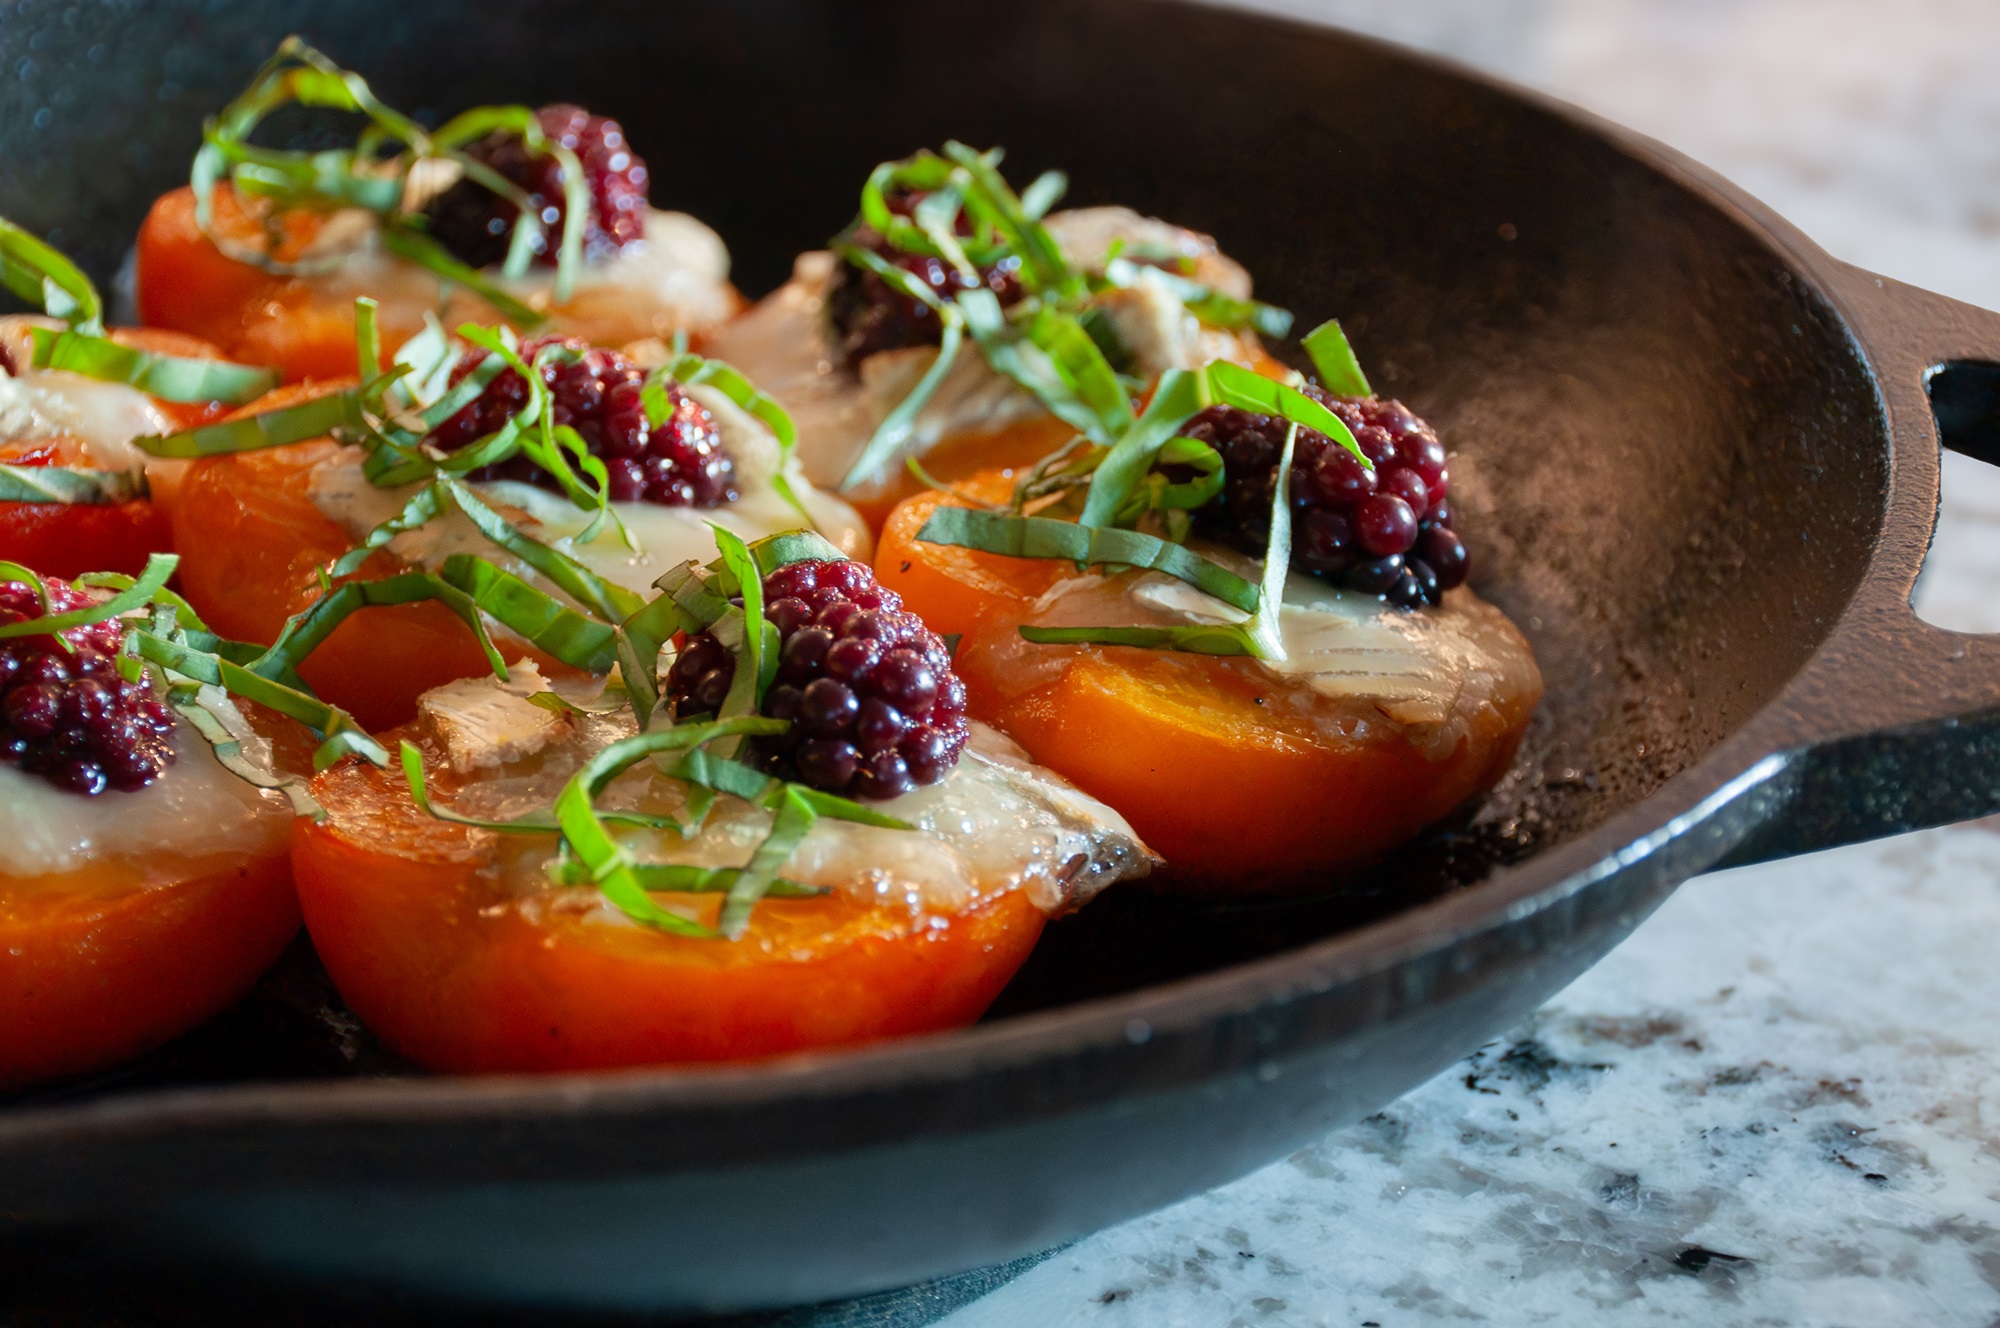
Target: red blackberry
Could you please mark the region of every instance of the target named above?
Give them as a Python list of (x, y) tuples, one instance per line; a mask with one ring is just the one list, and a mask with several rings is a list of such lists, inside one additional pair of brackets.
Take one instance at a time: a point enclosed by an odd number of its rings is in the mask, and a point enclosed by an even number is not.
[[(780, 667), (763, 703), (763, 713), (794, 722), (787, 734), (758, 740), (754, 751), (769, 771), (823, 790), (874, 799), (887, 799), (942, 778), (956, 762), (968, 738), (964, 686), (953, 671), (944, 643), (915, 616), (901, 610), (900, 596), (880, 586), (867, 565), (849, 560), (790, 563), (762, 580), (765, 612), (782, 639)], [(679, 716), (716, 712), (734, 676), (736, 657), (709, 632), (690, 637), (669, 672), (668, 691)]]
[[(644, 235), (649, 179), (646, 163), (631, 150), (618, 123), (573, 105), (555, 103), (536, 112), (545, 137), (574, 150), (582, 166), (593, 209), (584, 229), (584, 255), (593, 260), (610, 257)], [(462, 178), (425, 207), (432, 235), (451, 252), (475, 268), (495, 265), (505, 260), (518, 207), (475, 181)], [(530, 152), (520, 135), (497, 130), (465, 149), (467, 154), (526, 191), (544, 224), (544, 238), (535, 250), (538, 263), (556, 264), (565, 215), (562, 165), (552, 154)]]
[[(1316, 386), (1303, 389), (1346, 423), (1375, 469), (1364, 468), (1344, 447), (1316, 431), (1301, 429), (1296, 439), (1289, 487), (1294, 515), (1292, 565), (1354, 590), (1380, 595), (1406, 609), (1440, 602), (1442, 592), (1464, 582), (1468, 561), (1465, 546), (1451, 529), (1445, 451), (1432, 429), (1395, 399), (1337, 397)], [(1213, 406), (1194, 416), (1181, 432), (1216, 447), (1224, 461), (1225, 489), (1203, 513), (1203, 526), (1253, 553), (1265, 548), (1274, 475), (1289, 421), (1227, 406)]]
[[(938, 344), (942, 336), (942, 322), (931, 306), (894, 290), (880, 275), (850, 263), (838, 263), (826, 294), (826, 313), (841, 361), (851, 367), (877, 352), (913, 346)], [(990, 265), (978, 267), (980, 282), (974, 282), (943, 259), (895, 249), (874, 229), (862, 225), (851, 237), (856, 245), (877, 254), (895, 266), (917, 277), (945, 299), (982, 284), (994, 292), (1004, 306), (1017, 302), (1024, 294), (1019, 278), (1020, 258), (1011, 254)], [(903, 215), (912, 213), (922, 194), (902, 193), (887, 198), (891, 210)], [(970, 225), (961, 216), (958, 233), (970, 234)]]
[[(114, 621), (70, 629), (62, 634), (73, 650), (65, 650), (51, 635), (0, 639), (0, 760), (12, 761), (60, 786), (92, 797), (110, 788), (133, 790), (151, 784), (175, 758), (171, 737), (176, 719), (145, 683), (129, 683), (118, 675), (113, 661), (121, 646), (122, 629)], [(0, 583), (0, 623), (21, 622), (44, 614), (31, 587), (21, 582)], [(92, 597), (57, 579), (45, 579), (49, 613), (67, 612), (93, 604)]]
[[(645, 501), (667, 506), (715, 507), (737, 500), (734, 462), (722, 446), (719, 431), (710, 412), (676, 385), (666, 387), (673, 414), (660, 428), (650, 427), (640, 398), (645, 373), (613, 350), (589, 348), (580, 340), (549, 337), (525, 343), (520, 356), (529, 363), (542, 348), (555, 344), (580, 352), (575, 359), (543, 364), (541, 374), (553, 397), (553, 421), (574, 428), (606, 466), (613, 501)], [(478, 398), (440, 424), (431, 437), (438, 447), (452, 452), (496, 431), (528, 401), (527, 384), (510, 368), (497, 375)], [(558, 489), (557, 479), (522, 453), (471, 473), (471, 478), (518, 480)], [(484, 360), (487, 352), (475, 349), (462, 357), (452, 377), (458, 382)]]

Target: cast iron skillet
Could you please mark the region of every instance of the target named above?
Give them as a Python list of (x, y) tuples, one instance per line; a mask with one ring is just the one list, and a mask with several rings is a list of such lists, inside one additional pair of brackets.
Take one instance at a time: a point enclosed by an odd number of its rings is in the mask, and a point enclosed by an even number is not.
[(1473, 818), (1300, 905), (1214, 910), (1124, 892), (1057, 926), (994, 1020), (959, 1034), (737, 1069), (451, 1081), (400, 1075), (272, 1080), (386, 1066), (309, 993), (309, 956), (214, 1029), (128, 1077), (0, 1110), (0, 1210), (29, 1222), (120, 1217), (191, 1243), (307, 1268), (503, 1296), (722, 1308), (789, 1303), (889, 1286), (1034, 1250), (1232, 1178), (1390, 1100), (1505, 1028), (1597, 959), (1690, 874), (2000, 809), (2000, 654), (1990, 641), (1924, 626), (1908, 604), (1937, 510), (1939, 441), (1976, 453), (1999, 453), (2000, 318), (1836, 263), (1751, 200), (1655, 144), (1427, 60), (1334, 33), (1248, 15), (1137, 0), (1042, 0), (958, 8), (905, 0), (657, 0), (568, 7), (519, 1), (206, 5), (178, 0), (108, 18), (15, 8), (0, 33), (7, 84), (0, 208), (110, 272), (153, 194), (182, 178), (200, 115), (219, 105), (286, 30), (304, 30), (402, 105), (447, 111), (480, 101), (575, 99), (618, 115), (654, 166), (656, 197), (701, 214), (730, 239), (746, 289), (765, 290), (846, 218), (868, 165), (950, 136), (1009, 145), (1017, 170), (1068, 167), (1082, 201), (1117, 200), (1215, 233), (1304, 324), (1341, 314), (1378, 382), (1436, 423), (1460, 461), (1479, 585), (1533, 638), (1550, 690), (1519, 769)]

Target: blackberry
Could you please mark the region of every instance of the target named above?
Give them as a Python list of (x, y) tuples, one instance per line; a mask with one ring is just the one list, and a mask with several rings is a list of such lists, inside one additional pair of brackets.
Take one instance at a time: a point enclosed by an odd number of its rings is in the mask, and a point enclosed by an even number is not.
[[(546, 363), (540, 372), (553, 397), (553, 421), (574, 428), (606, 467), (611, 499), (622, 502), (643, 501), (666, 506), (716, 507), (738, 499), (734, 462), (723, 447), (712, 413), (673, 383), (665, 389), (673, 411), (661, 427), (650, 427), (640, 398), (645, 373), (613, 350), (590, 348), (581, 340), (550, 337), (526, 342), (519, 353), (526, 362), (547, 345), (558, 344), (580, 353), (571, 361)], [(440, 424), (430, 437), (438, 447), (452, 452), (500, 429), (528, 400), (527, 384), (510, 368), (497, 375), (480, 396)], [(522, 453), (469, 473), (473, 479), (514, 479), (556, 490), (558, 480)], [(456, 383), (485, 359), (486, 351), (474, 350), (461, 358), (452, 375)]]
[[(1290, 482), (1293, 517), (1292, 567), (1408, 608), (1439, 604), (1443, 592), (1464, 582), (1469, 562), (1466, 547), (1452, 528), (1446, 455), (1433, 430), (1398, 401), (1373, 397), (1337, 397), (1316, 386), (1303, 389), (1346, 423), (1375, 469), (1364, 468), (1344, 447), (1316, 431), (1301, 429), (1296, 439)], [(1272, 488), (1289, 421), (1227, 406), (1212, 406), (1193, 417), (1181, 432), (1216, 447), (1224, 461), (1225, 489), (1201, 514), (1203, 528), (1255, 553), (1265, 548)]]
[[(826, 294), (826, 312), (841, 362), (851, 367), (878, 352), (912, 346), (940, 344), (943, 326), (936, 312), (927, 304), (896, 291), (878, 274), (850, 263), (838, 263)], [(993, 264), (977, 268), (979, 280), (975, 282), (943, 259), (896, 250), (876, 231), (863, 225), (852, 236), (853, 242), (918, 278), (945, 299), (983, 284), (1006, 306), (1018, 302), (1025, 293), (1019, 278), (1020, 258), (1009, 254)], [(892, 212), (911, 215), (922, 194), (900, 192), (886, 198)], [(961, 216), (959, 233), (970, 234), (970, 224)]]
[[(644, 161), (628, 146), (619, 123), (567, 103), (542, 107), (537, 114), (544, 136), (573, 150), (581, 163), (592, 206), (583, 235), (583, 254), (592, 261), (612, 257), (645, 234), (649, 175)], [(462, 178), (425, 206), (431, 234), (452, 253), (474, 267), (489, 267), (505, 260), (518, 207), (474, 180)], [(536, 262), (551, 266), (556, 264), (566, 209), (561, 163), (551, 154), (530, 152), (520, 134), (497, 130), (465, 149), (469, 155), (526, 191), (544, 224), (543, 240), (535, 248)]]
[[(912, 614), (902, 611), (900, 596), (880, 586), (867, 565), (849, 560), (790, 563), (762, 580), (765, 612), (782, 640), (779, 671), (764, 700), (763, 713), (794, 722), (787, 734), (756, 740), (753, 752), (767, 771), (826, 791), (873, 799), (891, 798), (942, 778), (955, 764), (967, 740), (966, 695), (941, 639)], [(715, 712), (729, 692), (736, 657), (709, 632), (689, 638), (668, 675), (668, 692), (679, 717)]]
[[(83, 795), (94, 796), (108, 789), (135, 790), (154, 782), (176, 757), (171, 740), (175, 716), (146, 683), (129, 683), (118, 675), (113, 661), (121, 646), (122, 629), (114, 621), (69, 629), (61, 634), (73, 649), (67, 651), (51, 635), (0, 639), (0, 758)], [(0, 623), (18, 623), (44, 614), (31, 586), (20, 582), (0, 582)], [(57, 578), (46, 578), (49, 614), (86, 608), (94, 599)]]

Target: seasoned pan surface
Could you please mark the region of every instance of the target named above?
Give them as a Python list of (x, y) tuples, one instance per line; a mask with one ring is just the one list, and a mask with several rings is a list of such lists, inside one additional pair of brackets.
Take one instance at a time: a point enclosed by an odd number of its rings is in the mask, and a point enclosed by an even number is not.
[[(1928, 367), (2000, 352), (1995, 319), (1839, 266), (1754, 205), (1658, 147), (1433, 63), (1357, 39), (1221, 10), (1127, 0), (1037, 0), (1000, 9), (896, 3), (382, 4), (141, 6), (96, 30), (26, 10), (0, 29), (0, 49), (23, 73), (1, 110), (0, 209), (111, 274), (152, 196), (181, 179), (199, 125), (287, 30), (301, 30), (401, 104), (446, 112), (477, 102), (575, 99), (619, 117), (655, 170), (654, 198), (704, 217), (730, 240), (744, 289), (763, 291), (844, 221), (868, 166), (946, 137), (1005, 144), (1023, 172), (1063, 166), (1081, 203), (1119, 201), (1211, 232), (1307, 323), (1338, 313), (1382, 385), (1435, 423), (1454, 453), (1480, 589), (1533, 640), (1549, 691), (1515, 771), (1483, 805), (1368, 873), (1315, 883), (1302, 901), (1227, 908), (1117, 891), (1058, 925), (982, 1027), (867, 1051), (731, 1069), (443, 1082), (407, 1074), (344, 1015), (302, 944), (244, 1006), (135, 1069), (0, 1106), (0, 1208), (34, 1222), (119, 1218), (166, 1239), (321, 1270), (513, 1297), (734, 1308), (844, 1295), (1015, 1256), (1227, 1179), (1395, 1096), (1524, 1013), (1613, 945), (1680, 880), (1721, 860), (1795, 851), (2000, 807), (1990, 760), (2000, 669), (1984, 642), (1922, 628), (1906, 603), (1936, 508), (1937, 440), (1923, 392)], [(1968, 366), (1943, 379), (1970, 437), (1991, 414), (1991, 376)]]

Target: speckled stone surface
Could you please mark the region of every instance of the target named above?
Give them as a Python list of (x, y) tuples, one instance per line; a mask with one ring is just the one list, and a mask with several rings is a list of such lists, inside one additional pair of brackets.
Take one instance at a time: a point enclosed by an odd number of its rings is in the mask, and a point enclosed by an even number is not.
[[(1077, 1244), (942, 1321), (951, 1328), (1275, 1325), (1396, 1328), (1435, 1323), (1993, 1327), (2000, 1311), (2000, 825), (1973, 824), (1701, 879), (1686, 886), (1627, 943), (1520, 1029), (1378, 1115), (1245, 1180)], [(1553, 93), (1665, 140), (1744, 184), (1844, 259), (1993, 308), (2000, 305), (2000, 6), (1978, 0), (1276, 0), (1268, 8), (1321, 16), (1446, 54)], [(1945, 513), (1918, 598), (1924, 617), (1959, 630), (2000, 630), (2000, 476), (1978, 464), (1947, 456)]]

